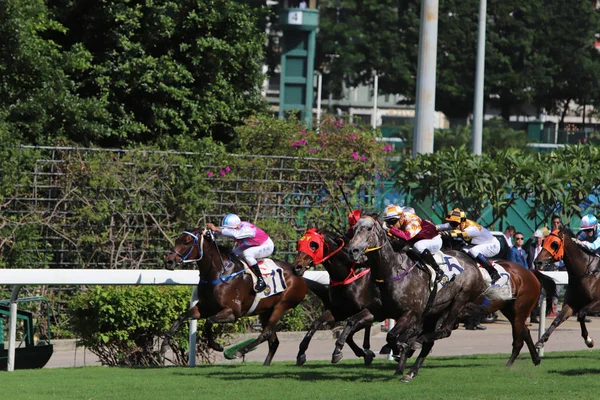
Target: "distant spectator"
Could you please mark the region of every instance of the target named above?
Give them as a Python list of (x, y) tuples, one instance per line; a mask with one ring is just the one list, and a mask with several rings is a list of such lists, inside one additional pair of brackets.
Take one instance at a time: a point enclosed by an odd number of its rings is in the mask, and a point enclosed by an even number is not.
[(524, 236), (522, 232), (516, 232), (514, 235), (515, 240), (515, 244), (509, 250), (507, 256), (507, 260), (517, 263), (521, 265), (526, 269), (529, 269), (527, 262), (527, 255), (525, 251), (522, 246), (524, 242)]
[(541, 251), (544, 237), (542, 230), (539, 229), (534, 232), (532, 241), (530, 245), (526, 250), (527, 254), (527, 263), (530, 270), (536, 269), (533, 263), (535, 259), (540, 252)]
[(512, 240), (512, 236), (515, 235), (515, 227), (512, 225), (508, 225), (503, 234), (509, 247), (513, 248), (512, 247), (513, 245)]
[(307, 7), (307, 2), (303, 0), (304, 1), (300, 1), (299, 6), (299, 8), (304, 9), (308, 8)]
[(555, 215), (552, 216), (551, 221), (551, 228), (550, 230), (551, 232), (562, 228), (562, 222), (560, 216), (559, 216), (555, 214)]

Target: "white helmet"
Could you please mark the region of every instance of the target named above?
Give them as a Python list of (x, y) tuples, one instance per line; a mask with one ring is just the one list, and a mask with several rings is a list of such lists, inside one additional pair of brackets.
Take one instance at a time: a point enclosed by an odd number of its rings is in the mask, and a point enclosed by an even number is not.
[(386, 208), (383, 216), (384, 220), (396, 219), (401, 218), (403, 211), (401, 207), (395, 204), (391, 204), (386, 207)]
[(240, 226), (241, 222), (241, 221), (238, 215), (234, 214), (226, 214), (222, 221), (221, 228), (236, 228)]
[(583, 216), (580, 223), (580, 229), (583, 230), (594, 229), (598, 223), (597, 219), (594, 215), (590, 214)]

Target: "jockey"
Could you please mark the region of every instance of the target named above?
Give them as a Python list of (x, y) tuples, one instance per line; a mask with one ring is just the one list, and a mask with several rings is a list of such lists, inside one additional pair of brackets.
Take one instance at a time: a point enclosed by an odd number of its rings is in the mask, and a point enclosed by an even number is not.
[(414, 209), (407, 207), (403, 208), (395, 204), (391, 204), (386, 207), (384, 214), (384, 219), (387, 225), (387, 231), (390, 236), (399, 238), (404, 240), (414, 247), (407, 249), (407, 254), (416, 261), (422, 262), (431, 266), (436, 273), (436, 281), (441, 280), (444, 275), (434, 258), (432, 253), (440, 251), (442, 244), (442, 240), (435, 227), (430, 221), (423, 220), (414, 213)]
[(493, 257), (499, 253), (500, 249), (500, 242), (488, 230), (476, 222), (466, 218), (466, 213), (458, 208), (454, 208), (445, 219), (446, 224), (437, 225), (437, 229), (444, 235), (454, 238), (462, 238), (466, 244), (462, 249), (482, 265), (489, 273), (493, 284), (500, 278), (499, 274), (486, 257)]
[(257, 258), (265, 258), (271, 255), (274, 250), (274, 244), (270, 237), (261, 229), (248, 222), (239, 220), (241, 219), (235, 214), (227, 214), (222, 221), (221, 227), (218, 227), (211, 223), (206, 224), (207, 229), (211, 230), (221, 235), (234, 238), (237, 243), (237, 247), (231, 252), (237, 257), (245, 261), (248, 266), (257, 279), (254, 289), (257, 293), (265, 290), (266, 286), (258, 265)]
[(354, 233), (353, 230), (354, 226), (358, 221), (361, 217), (361, 213), (360, 210), (356, 209), (351, 211), (348, 215), (348, 227), (346, 232), (344, 236), (348, 239), (348, 240), (352, 238)]
[(582, 217), (580, 224), (580, 229), (581, 231), (577, 237), (577, 243), (582, 246), (592, 251), (597, 254), (600, 254), (600, 231), (598, 228), (598, 222), (596, 216), (589, 214)]

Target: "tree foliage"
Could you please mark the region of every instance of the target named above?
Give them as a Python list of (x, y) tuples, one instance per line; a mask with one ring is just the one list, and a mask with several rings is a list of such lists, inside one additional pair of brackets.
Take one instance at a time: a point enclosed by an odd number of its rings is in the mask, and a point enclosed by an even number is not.
[(190, 138), (214, 137), (226, 141), (231, 140), (232, 128), (249, 116), (266, 109), (259, 91), (263, 78), (260, 66), (263, 56), (264, 35), (257, 23), (261, 11), (234, 0), (137, 1), (119, 0), (88, 3), (65, 0), (43, 1), (39, 0), (7, 1), (0, 3), (0, 117), (8, 122), (11, 130), (22, 134), (28, 143), (45, 144), (61, 138), (77, 143), (118, 147), (131, 144), (154, 143), (166, 136), (184, 136)]

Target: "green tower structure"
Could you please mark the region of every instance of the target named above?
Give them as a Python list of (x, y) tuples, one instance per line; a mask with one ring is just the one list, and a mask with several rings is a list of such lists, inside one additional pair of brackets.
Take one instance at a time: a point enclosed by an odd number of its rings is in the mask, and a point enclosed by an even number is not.
[(300, 112), (299, 118), (308, 124), (312, 124), (315, 46), (319, 16), (319, 12), (316, 8), (316, 1), (310, 1), (310, 8), (291, 8), (285, 7), (281, 9), (279, 20), (280, 27), (283, 32), (282, 43), (279, 108), (279, 118), (284, 118), (291, 112)]

